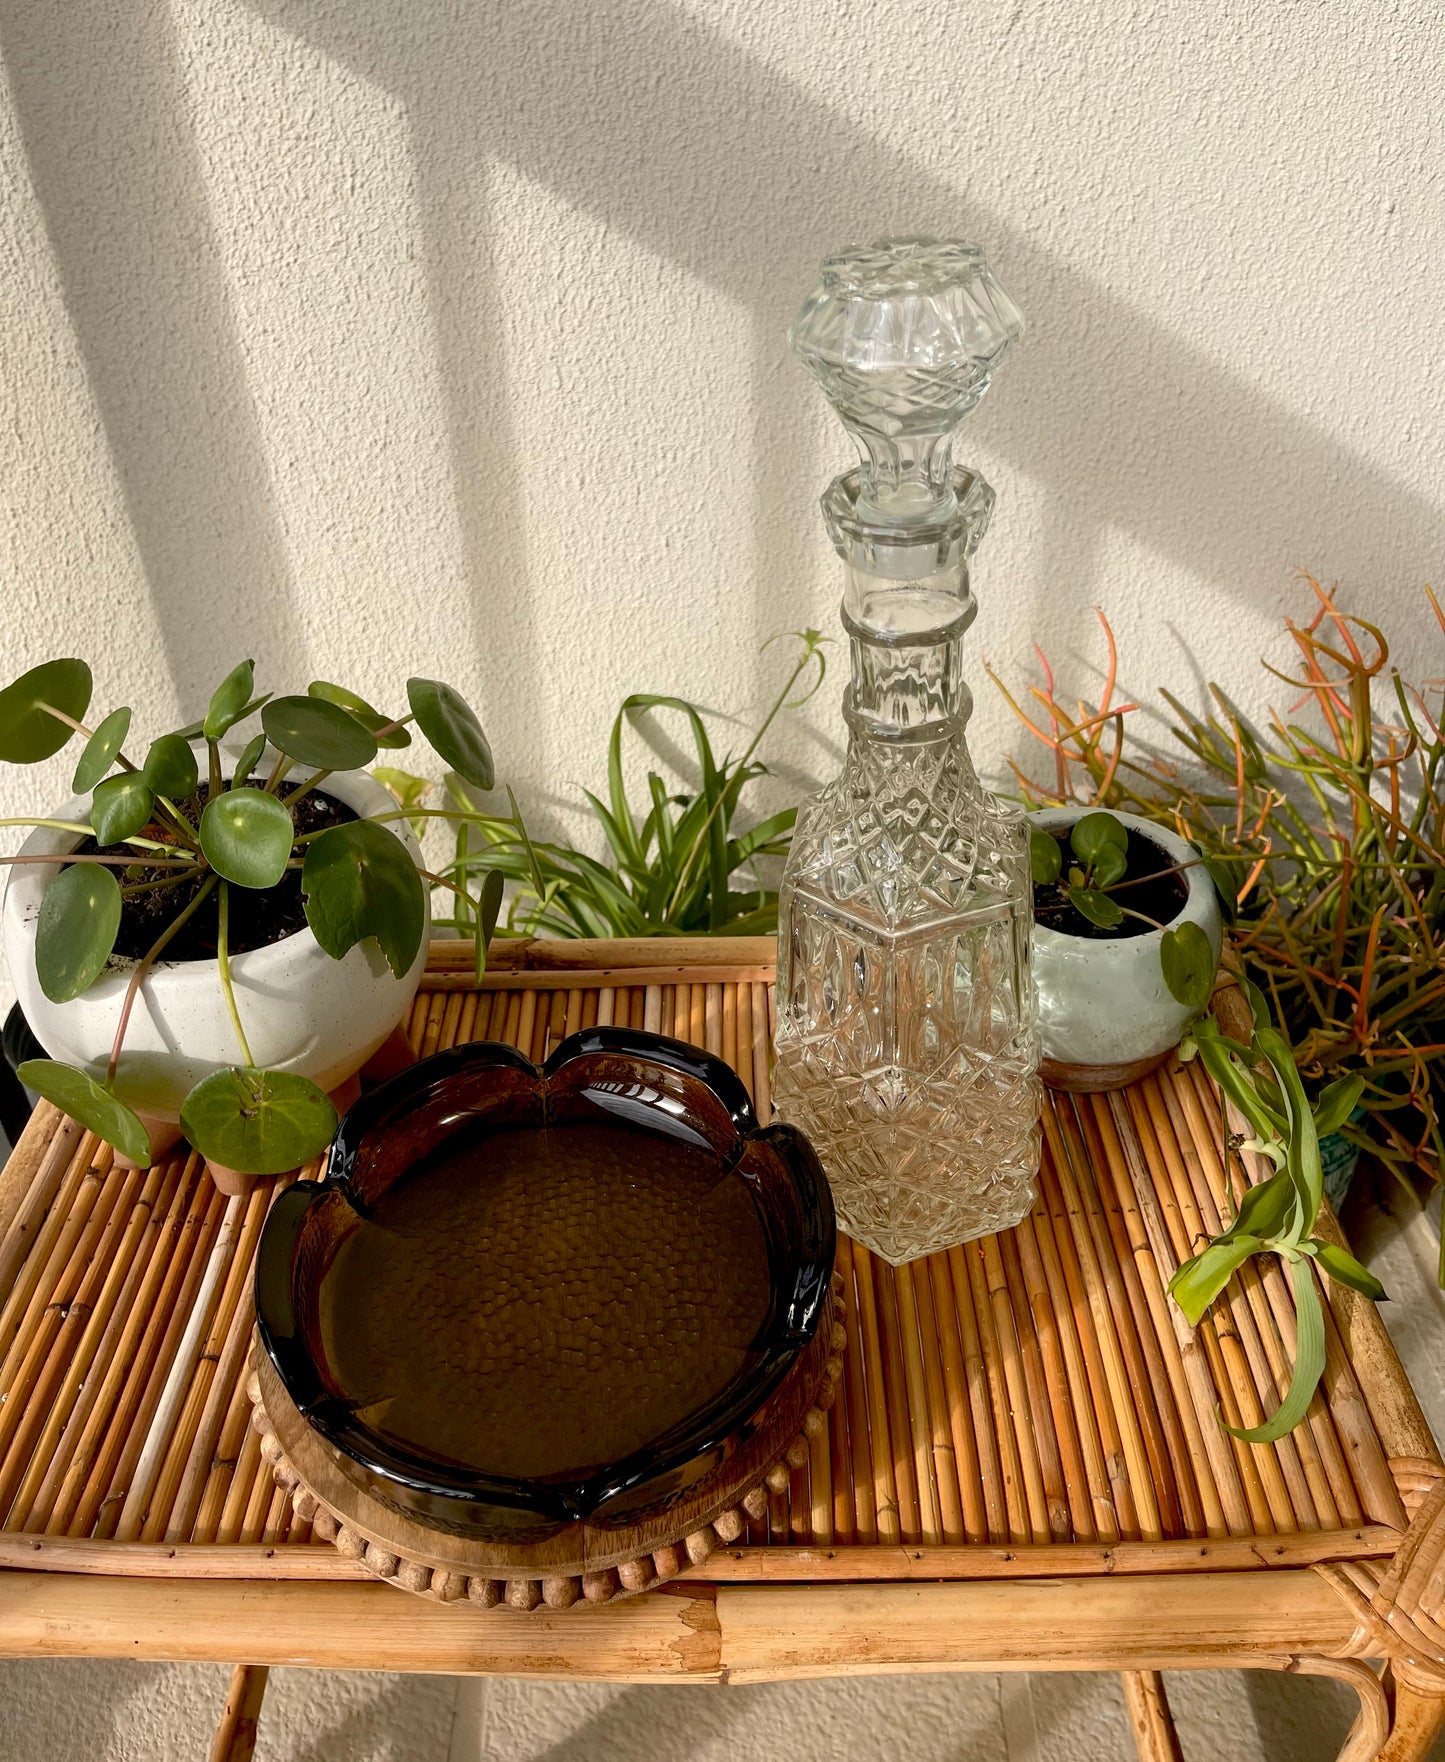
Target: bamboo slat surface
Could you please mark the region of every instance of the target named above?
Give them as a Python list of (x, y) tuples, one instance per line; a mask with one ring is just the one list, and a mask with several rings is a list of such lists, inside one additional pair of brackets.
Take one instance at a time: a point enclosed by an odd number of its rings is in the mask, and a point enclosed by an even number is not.
[[(1391, 1556), (1409, 1511), (1442, 1468), (1427, 1428), (1371, 1305), (1330, 1310), (1329, 1371), (1304, 1425), (1275, 1445), (1245, 1445), (1217, 1424), (1254, 1425), (1283, 1393), (1294, 1348), (1292, 1301), (1275, 1273), (1247, 1271), (1218, 1313), (1191, 1331), (1163, 1290), (1171, 1271), (1222, 1221), (1247, 1175), (1223, 1157), (1218, 1097), (1199, 1068), (1173, 1065), (1114, 1096), (1049, 1096), (1038, 1202), (1019, 1228), (895, 1269), (842, 1240), (848, 1335), (842, 1389), (807, 1461), (737, 1545), (693, 1574), (718, 1580), (980, 1578), (1239, 1570)], [(351, 1575), (296, 1519), (261, 1458), (244, 1391), (254, 1249), (277, 1181), (237, 1200), (220, 1196), (193, 1155), (139, 1173), (113, 1168), (109, 1151), (43, 1102), (0, 1179), (0, 1565), (119, 1575), (321, 1579)], [(763, 1119), (769, 1116), (770, 942), (510, 946), (478, 989), (457, 946), (439, 945), (406, 1027), (418, 1055), (472, 1040), (506, 1040), (539, 1062), (569, 1033), (594, 1024), (633, 1024), (702, 1045), (737, 1067)]]

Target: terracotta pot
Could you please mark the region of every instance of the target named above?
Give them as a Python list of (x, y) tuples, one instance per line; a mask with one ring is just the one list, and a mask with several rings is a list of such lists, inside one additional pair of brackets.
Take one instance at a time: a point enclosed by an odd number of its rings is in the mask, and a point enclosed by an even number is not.
[[(1038, 996), (1043, 1080), (1055, 1088), (1094, 1092), (1123, 1086), (1157, 1066), (1179, 1041), (1192, 1013), (1167, 991), (1160, 967), (1161, 931), (1150, 930), (1133, 937), (1096, 939), (1070, 935), (1036, 924), (1032, 933), (1032, 968)], [(1182, 872), (1189, 891), (1183, 905), (1166, 929), (1192, 920), (1206, 933), (1217, 965), (1222, 942), (1222, 918), (1214, 885), (1201, 863)], [(1149, 838), (1173, 864), (1192, 862), (1199, 853), (1170, 830), (1136, 816), (1120, 813), (1115, 816), (1133, 834)], [(1035, 811), (1030, 822), (1048, 831), (1071, 825), (1091, 809), (1074, 807)]]
[[(414, 998), (427, 956), (429, 914), (411, 970), (398, 980), (373, 941), (356, 945), (338, 962), (323, 951), (308, 928), (231, 959), (238, 1008), (257, 1065), (303, 1074), (330, 1092), (346, 1082), (390, 1036)], [(116, 1085), (123, 1099), (150, 1121), (175, 1123), (188, 1090), (213, 1071), (239, 1063), (240, 1054), (213, 960), (158, 962), (140, 987), (127, 1032)], [(121, 1004), (134, 962), (117, 959), (84, 995), (61, 1005), (49, 1000), (40, 987), (34, 961), (36, 924), (43, 891), (60, 870), (47, 864), (12, 865), (2, 907), (5, 948), (17, 996), (30, 1027), (49, 1055), (103, 1079)], [(395, 811), (395, 799), (365, 771), (329, 774), (322, 789), (361, 815)], [(82, 841), (78, 835), (40, 827), (23, 844), (24, 854), (66, 854)], [(87, 820), (91, 798), (82, 795), (61, 805), (55, 818)], [(387, 824), (419, 865), (421, 853), (404, 819)], [(290, 775), (301, 782), (315, 773), (300, 767)], [(228, 771), (240, 754), (225, 754)]]

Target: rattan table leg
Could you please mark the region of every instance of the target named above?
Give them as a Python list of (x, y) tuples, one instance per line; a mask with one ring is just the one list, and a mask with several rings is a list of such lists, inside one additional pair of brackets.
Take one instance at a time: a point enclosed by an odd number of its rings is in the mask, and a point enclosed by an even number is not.
[(1120, 1673), (1134, 1742), (1139, 1762), (1184, 1762), (1161, 1674), (1155, 1671), (1125, 1671)]
[(269, 1674), (267, 1666), (239, 1665), (234, 1669), (224, 1710), (209, 1753), (209, 1762), (251, 1762), (256, 1746), (258, 1720)]
[(1394, 1662), (1389, 1669), (1394, 1681), (1393, 1711), (1388, 1739), (1378, 1753), (1378, 1762), (1424, 1762), (1445, 1726), (1445, 1679), (1421, 1676)]

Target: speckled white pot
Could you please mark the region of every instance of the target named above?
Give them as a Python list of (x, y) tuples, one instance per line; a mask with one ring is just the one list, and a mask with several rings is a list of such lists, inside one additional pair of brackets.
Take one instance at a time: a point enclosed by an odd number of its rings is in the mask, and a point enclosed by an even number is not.
[[(1171, 996), (1160, 970), (1161, 930), (1116, 940), (1075, 937), (1036, 924), (1032, 933), (1032, 968), (1037, 990), (1045, 1078), (1062, 1087), (1107, 1087), (1141, 1073), (1177, 1044), (1192, 1013)], [(1206, 933), (1217, 964), (1222, 943), (1222, 919), (1214, 886), (1202, 864), (1185, 870), (1188, 898), (1168, 928), (1192, 920)], [(1176, 863), (1190, 862), (1199, 853), (1172, 832), (1140, 817), (1121, 813), (1116, 816), (1131, 832), (1147, 836)], [(1074, 807), (1036, 811), (1029, 819), (1047, 830), (1072, 824), (1090, 809)], [(1091, 1083), (1084, 1067), (1097, 1068), (1100, 1080)]]
[[(354, 946), (339, 962), (326, 955), (307, 928), (268, 946), (233, 957), (231, 966), (238, 1006), (254, 1058), (262, 1068), (299, 1072), (329, 1091), (347, 1079), (384, 1043), (413, 1000), (426, 960), (430, 916), (411, 970), (397, 980), (373, 941)], [(240, 1054), (213, 960), (156, 964), (141, 986), (128, 1026), (117, 1087), (130, 1105), (158, 1120), (176, 1122), (185, 1096), (201, 1078), (238, 1062)], [(36, 1037), (51, 1056), (102, 1078), (133, 962), (116, 963), (84, 995), (65, 1004), (52, 1003), (40, 988), (34, 962), (35, 926), (44, 889), (59, 871), (48, 864), (12, 865), (3, 903), (4, 945), (18, 1000)], [(361, 815), (393, 811), (397, 804), (383, 786), (363, 771), (328, 775), (323, 788)], [(21, 847), (26, 854), (65, 854), (80, 842), (79, 836), (41, 827)], [(65, 802), (54, 817), (77, 820), (88, 817), (88, 795)], [(421, 854), (405, 820), (387, 822), (418, 864)], [(300, 767), (292, 775), (299, 781), (314, 773)], [(228, 770), (240, 753), (226, 754)]]

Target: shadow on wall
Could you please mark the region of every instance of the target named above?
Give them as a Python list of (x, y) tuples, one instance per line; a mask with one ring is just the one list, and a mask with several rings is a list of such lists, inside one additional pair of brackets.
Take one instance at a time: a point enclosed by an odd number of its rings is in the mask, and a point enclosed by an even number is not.
[[(1445, 543), (1441, 510), (1355, 454), (1324, 429), (1253, 389), (914, 158), (888, 147), (725, 37), (659, 0), (558, 8), (553, 0), (245, 0), (262, 17), (403, 100), (411, 118), (441, 380), (448, 393), (456, 491), (478, 605), (517, 633), (510, 698), (534, 689), (524, 655), (528, 593), (510, 465), (502, 362), (485, 340), (500, 333), (488, 267), (486, 167), (503, 160), (608, 226), (721, 291), (753, 313), (758, 501), (753, 626), (760, 636), (803, 619), (797, 589), (813, 572), (797, 549), (796, 486), (775, 484), (776, 460), (797, 455), (808, 392), (781, 368), (786, 325), (823, 252), (851, 234), (916, 227), (980, 237), (1031, 320), (1028, 366), (982, 416), (990, 444), (1043, 487), (1038, 582), (1086, 605), (1099, 535), (1114, 526), (1186, 570), (1238, 593), (1302, 560), (1370, 592), (1384, 616), (1402, 615)], [(201, 582), (234, 594), (259, 581), (259, 607), (275, 620), (291, 593), (224, 279), (182, 110), (162, 10), (148, 0), (79, 0), (60, 35), (49, 0), (9, 0), (0, 34), (63, 284), (131, 508), (158, 608), (178, 650), (198, 641), (173, 618)], [(1409, 562), (1410, 580), (1378, 580), (1380, 534)]]
[(0, 10), (0, 45), (68, 314), (85, 364), (156, 611), (172, 680), (202, 690), (216, 670), (218, 631), (245, 628), (263, 674), (298, 659), (293, 587), (220, 252), (213, 234), (198, 155), (185, 116), (183, 85), (164, 6), (102, 0), (8, 0)]

